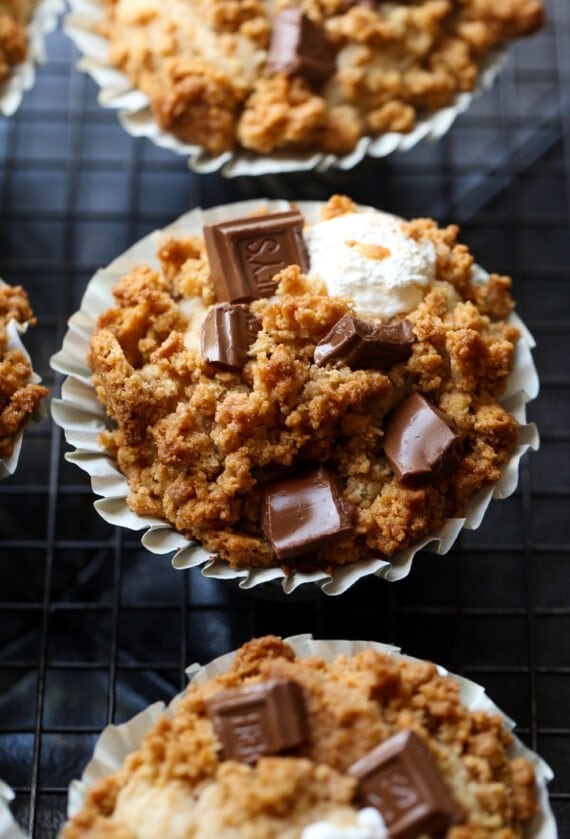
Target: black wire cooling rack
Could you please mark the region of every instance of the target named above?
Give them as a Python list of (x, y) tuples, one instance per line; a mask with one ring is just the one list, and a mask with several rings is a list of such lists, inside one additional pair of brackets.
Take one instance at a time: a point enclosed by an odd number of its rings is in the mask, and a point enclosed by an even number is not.
[(182, 159), (124, 134), (113, 113), (97, 107), (95, 85), (73, 68), (77, 53), (60, 31), (49, 38), (49, 57), (15, 119), (0, 119), (0, 277), (27, 287), (39, 322), (26, 339), (37, 369), (53, 393), (61, 386), (48, 367), (91, 274), (143, 235), (189, 209), (248, 197), (325, 198), (335, 190), (402, 215), (432, 215), (441, 221), (460, 221), (464, 238), (484, 267), (514, 275), (519, 311), (535, 335), (542, 392), (528, 413), (541, 429), (542, 449), (523, 461), (518, 491), (510, 499), (493, 503), (479, 531), (465, 534), (449, 555), (417, 557), (411, 577), (395, 585), (369, 578), (340, 598), (325, 598), (311, 589), (298, 596), (269, 602), (226, 583), (172, 570), (167, 558), (146, 553), (135, 534), (114, 529), (98, 518), (87, 477), (64, 459), (65, 443), (49, 418), (27, 431), (17, 474), (0, 484), (0, 777), (17, 790), (13, 810), (21, 826), (37, 839), (55, 836), (65, 816), (67, 784), (81, 773), (100, 729), (110, 721), (122, 721), (157, 699), (168, 699), (184, 685), (184, 666), (226, 652), (255, 634), (312, 632), (318, 637), (368, 638), (399, 644), (405, 652), (437, 661), (484, 684), (497, 703), (519, 722), (519, 735), (551, 763), (557, 776), (550, 787), (561, 836), (570, 837), (570, 308), (569, 244), (570, 176), (570, 5), (567, 0), (550, 0), (548, 29), (515, 47), (497, 85), (474, 103), (442, 141), (384, 161), (368, 161), (352, 172), (233, 180), (191, 174)]

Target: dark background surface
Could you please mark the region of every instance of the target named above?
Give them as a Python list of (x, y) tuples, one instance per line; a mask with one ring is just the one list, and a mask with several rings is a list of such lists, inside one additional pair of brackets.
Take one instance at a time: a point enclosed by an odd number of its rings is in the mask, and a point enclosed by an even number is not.
[(109, 721), (121, 722), (156, 699), (168, 699), (184, 685), (183, 666), (227, 652), (254, 634), (313, 632), (316, 636), (376, 639), (399, 644), (406, 653), (433, 659), (484, 684), (495, 701), (519, 723), (519, 735), (550, 762), (557, 776), (550, 787), (561, 836), (570, 837), (570, 252), (568, 226), (570, 200), (570, 5), (567, 0), (550, 0), (550, 25), (544, 33), (515, 47), (498, 85), (476, 101), (442, 141), (381, 161), (368, 161), (352, 172), (234, 180), (192, 175), (182, 159), (125, 135), (112, 112), (97, 107), (95, 85), (73, 68), (77, 55), (61, 31), (49, 37), (49, 58), (15, 118), (0, 120), (0, 277), (27, 288), (39, 322), (25, 340), (45, 383), (57, 394), (60, 384), (49, 368), (49, 357), (60, 347), (68, 316), (77, 308), (90, 275), (150, 230), (164, 226), (187, 209), (250, 197), (326, 198), (337, 190), (400, 215), (432, 215), (441, 222), (458, 221), (479, 262), (490, 270), (513, 274), (519, 311), (535, 335), (542, 392), (528, 412), (541, 431), (541, 450), (523, 461), (519, 489), (511, 499), (493, 503), (479, 531), (466, 533), (448, 556), (420, 555), (409, 578), (395, 585), (368, 578), (341, 598), (327, 598), (310, 589), (306, 597), (269, 602), (226, 583), (172, 570), (168, 558), (150, 555), (141, 547), (136, 534), (113, 529), (97, 516), (87, 476), (63, 459), (66, 444), (49, 418), (27, 431), (17, 473), (0, 485), (0, 777), (17, 790), (14, 812), (22, 827), (36, 837), (54, 837), (64, 817), (67, 783), (82, 772), (99, 730)]

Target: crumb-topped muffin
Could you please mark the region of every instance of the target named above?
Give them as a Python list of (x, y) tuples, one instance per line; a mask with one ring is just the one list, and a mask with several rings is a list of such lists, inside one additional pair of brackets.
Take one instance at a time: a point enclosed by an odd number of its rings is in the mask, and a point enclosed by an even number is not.
[(28, 50), (28, 37), (26, 28), (33, 8), (34, 3), (29, 0), (0, 0), (0, 85), (6, 80), (12, 67), (24, 61)]
[(307, 227), (298, 210), (231, 220), (205, 227), (205, 236), (166, 237), (158, 249), (159, 270), (140, 264), (114, 286), (115, 307), (101, 314), (89, 346), (96, 391), (113, 423), (100, 440), (129, 482), (128, 505), (139, 515), (161, 518), (235, 568), (282, 566), (286, 571), (334, 568), (357, 560), (388, 556), (438, 529), (450, 517), (461, 516), (469, 500), (482, 488), (496, 481), (519, 440), (518, 422), (497, 401), (511, 372), (518, 330), (506, 320), (512, 308), (509, 278), (476, 270), (469, 250), (457, 241), (458, 227), (440, 228), (428, 218), (408, 222), (377, 211), (359, 211), (349, 199), (335, 196), (322, 208), (322, 221)]
[(168, 0), (108, 0), (100, 32), (109, 40), (109, 59), (148, 97), (159, 127), (185, 142), (199, 145), (215, 155), (239, 147), (258, 154), (313, 149), (342, 155), (352, 150), (362, 136), (376, 137), (387, 132), (409, 133), (418, 117), (447, 106), (458, 92), (474, 91), (483, 59), (491, 50), (514, 38), (530, 34), (542, 26), (544, 14), (540, 0), (340, 0)]
[(16, 437), (48, 392), (46, 388), (30, 381), (32, 370), (29, 360), (19, 349), (11, 348), (6, 327), (12, 319), (18, 323), (34, 325), (36, 321), (25, 291), (20, 285), (14, 287), (0, 282), (0, 459), (7, 459), (13, 452)]
[(249, 642), (237, 652), (227, 672), (188, 688), (170, 715), (163, 715), (117, 771), (92, 785), (81, 808), (63, 830), (62, 839), (154, 839), (158, 836), (233, 839), (351, 839), (380, 839), (437, 835), (452, 839), (513, 839), (520, 836), (537, 810), (537, 790), (532, 763), (511, 753), (512, 738), (500, 716), (469, 708), (461, 701), (458, 683), (452, 677), (440, 675), (434, 664), (387, 654), (372, 648), (328, 661), (317, 656), (299, 658), (281, 639), (270, 636)]

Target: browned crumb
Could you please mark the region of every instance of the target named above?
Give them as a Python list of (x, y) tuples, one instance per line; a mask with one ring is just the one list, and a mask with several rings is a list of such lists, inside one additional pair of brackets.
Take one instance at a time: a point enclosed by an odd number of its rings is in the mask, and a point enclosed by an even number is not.
[[(101, 440), (130, 482), (129, 505), (136, 514), (161, 517), (236, 568), (276, 564), (259, 522), (262, 485), (276, 476), (292, 474), (301, 462), (327, 462), (341, 478), (345, 497), (354, 509), (355, 532), (339, 544), (302, 559), (303, 566), (330, 570), (341, 564), (378, 556), (387, 557), (439, 528), (448, 517), (462, 516), (471, 497), (495, 480), (518, 443), (518, 422), (497, 402), (511, 371), (518, 330), (504, 321), (512, 306), (508, 278), (492, 275), (486, 287), (471, 281), (473, 258), (465, 246), (457, 243), (458, 227), (439, 228), (431, 219), (417, 219), (403, 226), (411, 236), (432, 242), (436, 250), (438, 281), (408, 317), (417, 338), (410, 360), (387, 371), (314, 365), (314, 347), (343, 315), (352, 312), (350, 300), (328, 296), (322, 280), (305, 276), (293, 265), (277, 276), (277, 298), (256, 300), (250, 306), (262, 326), (241, 374), (217, 371), (202, 360), (199, 345), (200, 325), (214, 296), (202, 238), (167, 238), (159, 249), (161, 271), (139, 265), (115, 287), (116, 306), (103, 314), (91, 341), (90, 357), (97, 394), (115, 425)], [(402, 487), (382, 454), (383, 419), (405, 395), (417, 389), (448, 415), (463, 441), (463, 457), (454, 473), (438, 476), (429, 486)], [(335, 195), (322, 210), (326, 220), (356, 209), (351, 199)]]
[[(335, 0), (292, 0), (272, 6), (257, 0), (174, 0), (166, 7), (155, 0), (146, 0), (134, 6), (126, 0), (109, 0), (101, 31), (110, 41), (110, 60), (148, 96), (159, 126), (187, 142), (199, 144), (215, 155), (239, 145), (258, 154), (312, 148), (340, 155), (351, 151), (362, 136), (378, 136), (389, 131), (408, 133), (422, 114), (447, 106), (458, 92), (474, 90), (483, 58), (495, 47), (538, 30), (545, 20), (541, 0), (389, 0), (381, 0), (374, 8)], [(336, 71), (323, 87), (313, 88), (303, 80), (270, 74), (265, 65), (273, 15), (282, 5), (299, 6), (321, 27), (337, 50)]]
[[(157, 835), (171, 835), (176, 818), (177, 835), (191, 835), (199, 839), (215, 836), (244, 839), (255, 835), (256, 839), (300, 839), (303, 827), (325, 817), (345, 817), (356, 809), (354, 780), (346, 774), (348, 767), (388, 737), (404, 729), (413, 729), (429, 749), (449, 790), (465, 811), (464, 822), (447, 830), (446, 839), (517, 839), (538, 808), (533, 766), (526, 759), (509, 760), (508, 751), (512, 739), (499, 717), (466, 708), (460, 700), (458, 685), (429, 662), (398, 660), (370, 649), (351, 657), (341, 657), (328, 664), (320, 658), (297, 659), (287, 645), (271, 636), (250, 641), (237, 652), (229, 671), (201, 685), (191, 685), (171, 717), (163, 716), (118, 771), (93, 785), (82, 808), (63, 830), (64, 839), (137, 838), (138, 826), (152, 817)], [(221, 759), (220, 746), (206, 712), (205, 699), (223, 690), (255, 684), (271, 678), (291, 679), (301, 686), (309, 718), (310, 741), (281, 757), (263, 758), (253, 767)]]
[(24, 61), (28, 50), (28, 38), (26, 26), (29, 9), (27, 4), (18, 0), (14, 0), (0, 3), (0, 82), (6, 79), (12, 67)]
[(46, 388), (29, 382), (33, 370), (24, 354), (18, 350), (8, 349), (8, 342), (6, 327), (9, 321), (13, 319), (20, 323), (27, 323), (34, 325), (36, 321), (23, 288), (19, 286), (0, 285), (0, 458), (7, 459), (13, 452), (15, 437), (37, 408), (41, 400), (48, 392)]

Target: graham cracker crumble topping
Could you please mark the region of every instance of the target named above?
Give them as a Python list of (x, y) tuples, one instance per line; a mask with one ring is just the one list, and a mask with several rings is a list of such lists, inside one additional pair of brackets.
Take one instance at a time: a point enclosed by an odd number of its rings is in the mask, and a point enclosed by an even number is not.
[(19, 286), (0, 285), (0, 457), (6, 459), (12, 454), (16, 435), (38, 406), (40, 401), (49, 392), (46, 388), (29, 382), (32, 371), (29, 361), (21, 351), (9, 348), (6, 327), (9, 321), (13, 319), (20, 323), (28, 323), (33, 326), (36, 321), (23, 288)]
[(12, 67), (24, 61), (28, 50), (28, 38), (26, 27), (31, 11), (31, 3), (27, 0), (0, 0), (0, 84), (6, 79)]
[[(350, 765), (400, 730), (412, 729), (426, 744), (451, 794), (464, 810), (463, 822), (446, 830), (445, 839), (516, 839), (538, 808), (533, 766), (525, 759), (508, 757), (511, 738), (500, 717), (469, 709), (460, 701), (458, 685), (429, 662), (397, 660), (371, 648), (352, 657), (340, 656), (330, 663), (316, 657), (300, 659), (278, 638), (270, 636), (251, 641), (238, 651), (228, 672), (198, 686), (191, 684), (171, 716), (164, 715), (146, 735), (140, 748), (128, 756), (119, 770), (93, 785), (82, 808), (63, 830), (63, 839), (144, 839), (153, 836), (235, 839), (300, 839), (303, 827), (325, 818), (354, 824), (355, 779), (346, 774)], [(261, 758), (254, 767), (221, 758), (221, 747), (206, 711), (206, 699), (227, 689), (249, 686), (274, 678), (294, 680), (301, 688), (308, 714), (310, 737), (304, 745), (290, 750), (287, 756)]]
[[(215, 155), (238, 146), (257, 153), (313, 148), (340, 155), (352, 150), (361, 136), (375, 136), (392, 131), (406, 133), (413, 129), (418, 117), (448, 105), (456, 93), (474, 90), (483, 58), (496, 47), (537, 30), (545, 22), (541, 0), (381, 0), (375, 8), (333, 0), (214, 0), (108, 0), (100, 31), (110, 42), (110, 61), (147, 95), (159, 125), (185, 142), (199, 144)], [(265, 65), (274, 15), (285, 6), (299, 6), (326, 34), (336, 51), (336, 72), (323, 86), (313, 88), (304, 78), (269, 73)]]

